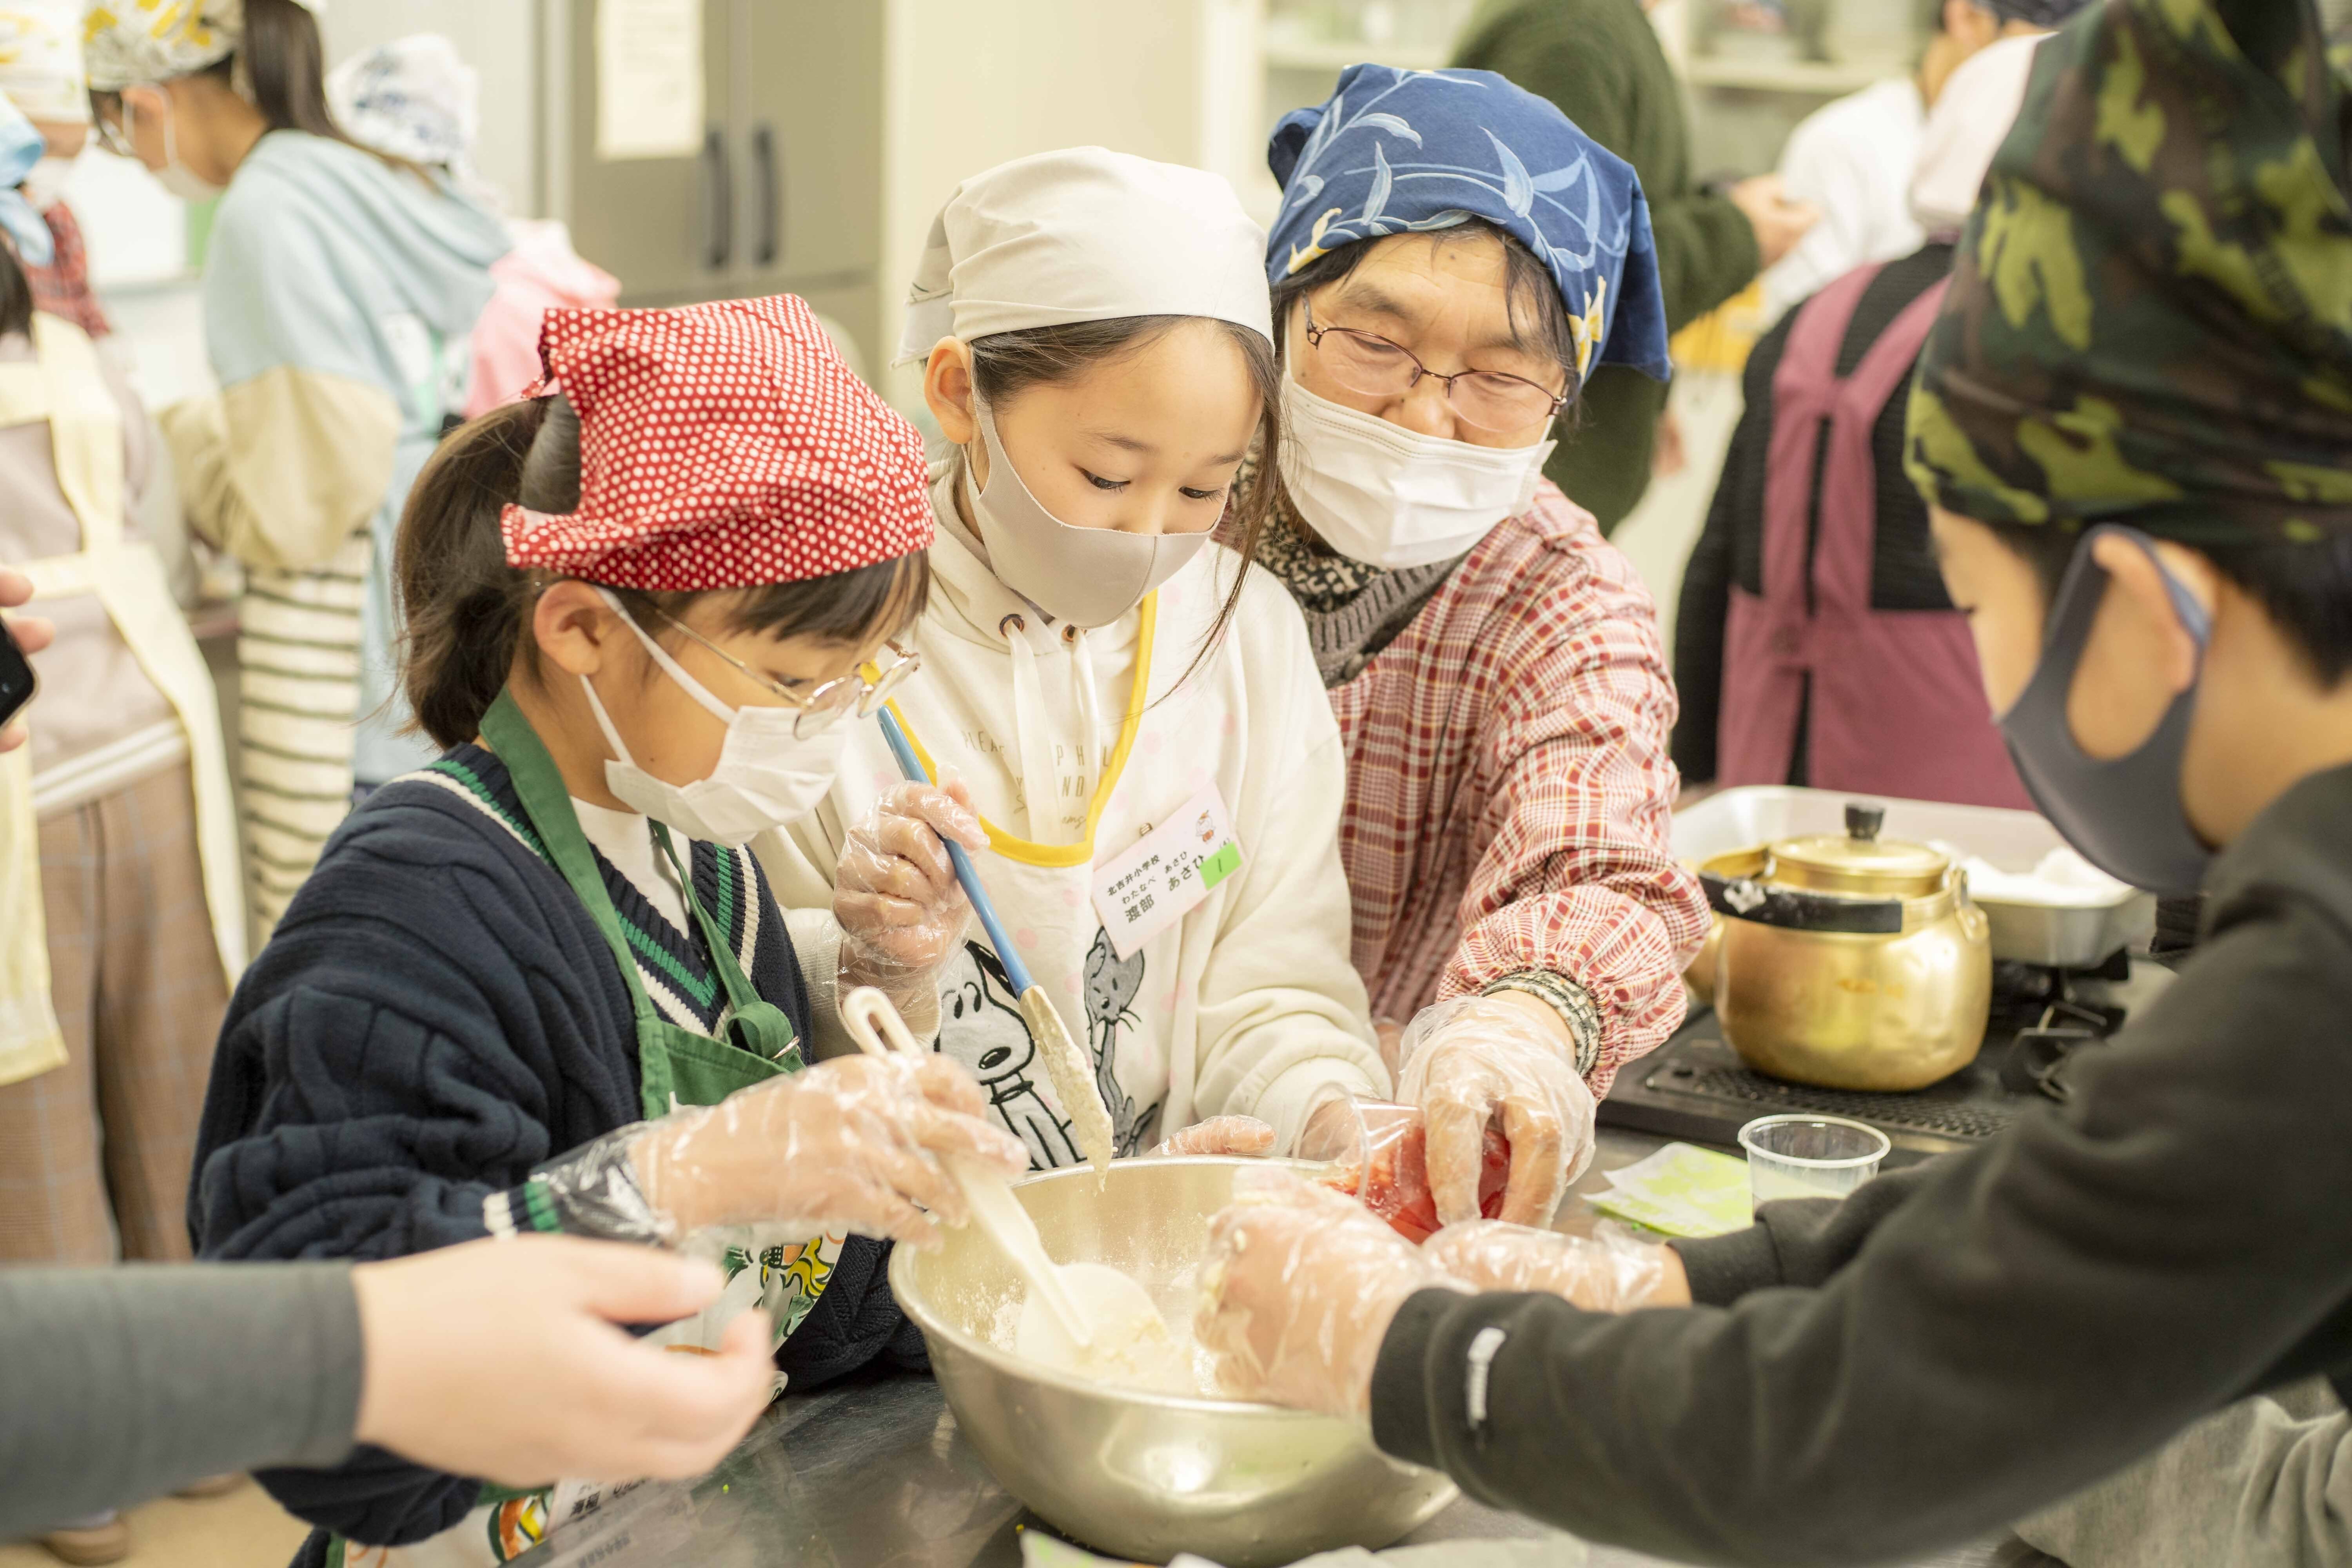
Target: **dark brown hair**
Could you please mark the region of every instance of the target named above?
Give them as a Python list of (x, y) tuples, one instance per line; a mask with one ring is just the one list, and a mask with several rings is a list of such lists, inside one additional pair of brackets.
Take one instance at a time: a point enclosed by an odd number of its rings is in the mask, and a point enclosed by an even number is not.
[[(1581, 380), (1577, 369), (1578, 352), (1567, 306), (1549, 268), (1517, 237), (1485, 219), (1473, 217), (1454, 227), (1427, 232), (1419, 237), (1439, 244), (1465, 235), (1487, 237), (1500, 243), (1506, 263), (1506, 314), (1514, 336), (1528, 351), (1546, 354), (1566, 370), (1568, 377), (1560, 422), (1568, 429), (1580, 409)], [(1276, 342), (1283, 344), (1293, 304), (1305, 294), (1347, 279), (1379, 241), (1352, 243), (1325, 255), (1277, 284), (1272, 292)]]
[[(244, 0), (244, 34), (236, 52), (197, 74), (215, 79), (232, 91), (240, 66), (251, 87), (253, 103), (271, 131), (298, 131), (357, 148), (398, 170), (431, 179), (416, 163), (365, 147), (352, 139), (334, 118), (327, 94), (323, 44), (315, 16), (297, 0)], [(120, 92), (92, 92), (93, 102), (119, 110)]]
[[(403, 682), (419, 730), (445, 747), (459, 744), (477, 735), (482, 716), (510, 678), (520, 652), (527, 672), (536, 673), (536, 644), (526, 636), (538, 595), (555, 578), (509, 565), (500, 521), (504, 506), (518, 501), (534, 510), (560, 514), (576, 510), (580, 492), (579, 425), (568, 401), (559, 395), (503, 405), (452, 431), (422, 470), (410, 494), (395, 542), (394, 585), (405, 630)], [(900, 631), (914, 621), (928, 601), (929, 555), (919, 552), (830, 575), (744, 589), (712, 590), (730, 598), (725, 625), (732, 632), (760, 632), (775, 638), (803, 636), (852, 646)], [(661, 617), (680, 616), (709, 593), (611, 589), (646, 633), (667, 643), (676, 634)]]
[(988, 335), (971, 343), (975, 387), (980, 398), (1000, 406), (1031, 385), (1066, 384), (1095, 367), (1142, 351), (1189, 321), (1208, 320), (1239, 351), (1262, 405), (1253, 468), (1230, 497), (1216, 535), (1241, 556), (1232, 585), (1182, 679), (1189, 679), (1218, 646), (1234, 616), (1276, 494), (1281, 437), (1280, 374), (1273, 346), (1256, 332), (1235, 322), (1179, 315), (1150, 315), (1067, 324)]
[(0, 337), (29, 332), (35, 308), (30, 282), (10, 243), (0, 239)]

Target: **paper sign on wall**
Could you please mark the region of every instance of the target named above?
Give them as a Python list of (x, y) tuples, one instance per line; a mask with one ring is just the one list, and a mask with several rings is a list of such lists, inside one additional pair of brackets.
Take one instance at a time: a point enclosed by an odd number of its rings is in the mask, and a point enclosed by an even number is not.
[(1125, 961), (1203, 900), (1215, 888), (1240, 869), (1243, 856), (1220, 793), (1211, 784), (1133, 847), (1095, 869), (1092, 901), (1118, 958)]
[(692, 157), (699, 150), (705, 132), (703, 0), (598, 0), (596, 23), (598, 112), (597, 156), (605, 161)]

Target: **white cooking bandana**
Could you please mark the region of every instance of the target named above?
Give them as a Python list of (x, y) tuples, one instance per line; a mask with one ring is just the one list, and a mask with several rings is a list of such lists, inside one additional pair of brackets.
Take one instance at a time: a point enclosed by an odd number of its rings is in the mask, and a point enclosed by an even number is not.
[(409, 36), (362, 52), (334, 68), (326, 84), (330, 106), (339, 124), (358, 142), (380, 153), (422, 164), (467, 172), (478, 133), (479, 78), (446, 36), (427, 33)]
[(1039, 154), (1003, 163), (962, 183), (935, 220), (909, 296), (908, 320), (895, 365), (924, 360), (943, 337), (971, 341), (999, 332), (1147, 315), (1194, 316), (1231, 321), (1272, 340), (1271, 310), (1263, 259), (1265, 238), (1224, 178), (1202, 171), (1087, 146)]
[(0, 0), (0, 91), (29, 118), (41, 123), (87, 123), (89, 112), (81, 47), (82, 0)]
[[(89, 0), (84, 21), (83, 47), (90, 89), (116, 93), (129, 87), (160, 83), (208, 69), (236, 53), (246, 28), (243, 0)], [(248, 100), (252, 91), (239, 70), (235, 86)], [(316, 16), (324, 0), (295, 0)]]
[(2000, 40), (1971, 57), (1952, 72), (1926, 121), (1908, 198), (1914, 219), (1930, 238), (1953, 238), (1965, 227), (1994, 158), (2021, 111), (2036, 49), (2048, 35), (2034, 34)]

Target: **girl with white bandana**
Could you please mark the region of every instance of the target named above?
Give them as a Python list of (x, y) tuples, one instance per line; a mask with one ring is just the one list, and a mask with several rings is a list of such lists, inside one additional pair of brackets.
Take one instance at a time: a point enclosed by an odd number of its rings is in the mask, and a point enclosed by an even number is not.
[(430, 752), (402, 731), (407, 717), (394, 678), (390, 552), (400, 505), (446, 422), (465, 406), (472, 330), (492, 291), (488, 267), (509, 248), (503, 226), (426, 170), (365, 152), (349, 141), (328, 111), (317, 22), (297, 0), (93, 0), (84, 43), (101, 138), (193, 200), (219, 196), (203, 284), (207, 352), (222, 393), (162, 411), (190, 524), (247, 567), (239, 648), (245, 680), (240, 732), (252, 910), (264, 931), (278, 919), (353, 797), (427, 760)]
[[(1337, 842), (1343, 785), (1339, 737), (1299, 618), (1277, 585), (1210, 535), (1251, 539), (1264, 517), (1271, 464), (1243, 471), (1253, 446), (1274, 447), (1276, 401), (1261, 234), (1218, 177), (1089, 147), (1020, 159), (964, 182), (940, 216), (918, 277), (900, 362), (924, 362), (926, 400), (955, 450), (933, 468), (935, 594), (913, 637), (926, 672), (898, 697), (894, 711), (933, 775), (961, 781), (989, 830), (977, 867), (1025, 964), (1087, 1055), (1121, 1156), (1207, 1123), (1176, 1146), (1199, 1152), (1289, 1150), (1321, 1105), (1390, 1089), (1349, 952), (1349, 901)], [(923, 879), (932, 845), (904, 850), (853, 828), (900, 778), (880, 731), (858, 731), (825, 805), (763, 851), (803, 953), (840, 952), (812, 971), (889, 987), (911, 1023), (978, 1073), (1000, 1123), (1024, 1139), (1037, 1167), (1074, 1164), (1081, 1151), (998, 954), (975, 931), (914, 919), (887, 950), (837, 936), (829, 910), (864, 910)], [(822, 1034), (829, 1004), (821, 985), (813, 998)]]

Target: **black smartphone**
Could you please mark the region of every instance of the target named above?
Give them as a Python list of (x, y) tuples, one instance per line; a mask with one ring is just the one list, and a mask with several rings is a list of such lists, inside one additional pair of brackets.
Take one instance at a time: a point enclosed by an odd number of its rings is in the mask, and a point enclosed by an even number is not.
[(37, 683), (32, 666), (4, 623), (0, 623), (0, 728), (4, 728), (18, 716), (36, 693)]

